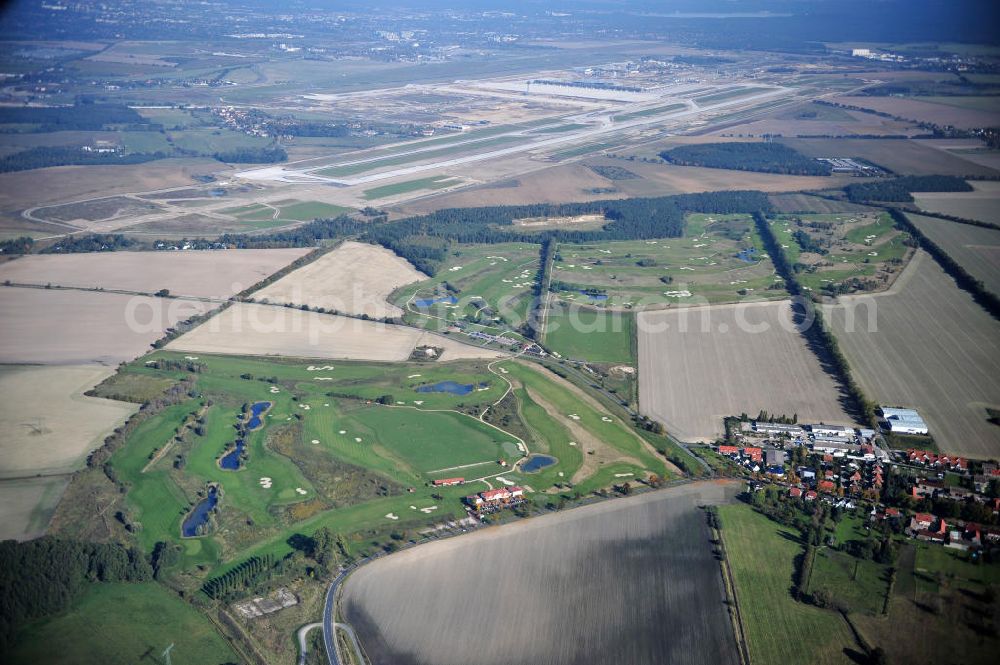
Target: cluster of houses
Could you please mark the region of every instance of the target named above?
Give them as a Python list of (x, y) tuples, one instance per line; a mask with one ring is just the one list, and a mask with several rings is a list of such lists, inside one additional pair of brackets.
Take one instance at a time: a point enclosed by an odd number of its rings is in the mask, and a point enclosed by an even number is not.
[[(927, 512), (916, 512), (905, 524), (905, 533), (911, 537), (923, 541), (941, 544), (949, 548), (964, 551), (977, 551), (986, 546), (1000, 546), (1000, 527), (955, 519), (948, 521)], [(877, 507), (872, 509), (870, 516), (871, 521), (902, 521), (906, 518), (900, 509), (893, 507), (882, 508)]]
[(961, 457), (943, 455), (923, 450), (909, 449), (905, 451), (905, 457), (901, 456), (910, 464), (923, 466), (936, 469), (945, 469), (961, 473), (967, 471), (968, 467), (968, 461)]
[(718, 449), (719, 454), (728, 457), (737, 464), (754, 473), (766, 472), (777, 477), (784, 477), (784, 466), (786, 456), (784, 451), (773, 447), (766, 448), (750, 446), (744, 447), (729, 445), (720, 445)]
[(496, 512), (503, 509), (514, 508), (525, 503), (524, 488), (517, 486), (487, 490), (474, 495), (467, 496), (464, 500), (467, 505), (479, 515)]

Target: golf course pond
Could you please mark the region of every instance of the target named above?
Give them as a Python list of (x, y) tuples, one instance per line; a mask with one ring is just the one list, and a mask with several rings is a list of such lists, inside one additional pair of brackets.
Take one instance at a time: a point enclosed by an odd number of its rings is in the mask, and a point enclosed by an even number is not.
[(538, 471), (557, 462), (556, 458), (546, 455), (535, 454), (530, 456), (527, 460), (520, 465), (521, 472), (530, 473)]
[[(457, 395), (465, 395), (470, 393), (476, 388), (475, 384), (462, 384), (451, 380), (417, 387), (416, 391), (421, 393), (442, 392)], [(485, 388), (489, 385), (485, 383), (480, 383), (478, 387)]]
[(216, 486), (211, 486), (206, 497), (200, 501), (188, 515), (183, 522), (182, 527), (182, 533), (183, 537), (196, 537), (204, 534), (199, 532), (199, 528), (207, 524), (211, 513), (217, 505), (218, 501), (218, 494)]
[[(241, 438), (237, 440), (234, 447), (220, 458), (219, 463), (220, 468), (227, 470), (238, 470), (241, 465), (242, 454), (245, 447), (245, 440)], [(272, 406), (271, 402), (257, 402), (252, 405), (249, 417), (246, 424), (246, 431), (252, 431), (258, 429), (262, 426), (262, 414)]]

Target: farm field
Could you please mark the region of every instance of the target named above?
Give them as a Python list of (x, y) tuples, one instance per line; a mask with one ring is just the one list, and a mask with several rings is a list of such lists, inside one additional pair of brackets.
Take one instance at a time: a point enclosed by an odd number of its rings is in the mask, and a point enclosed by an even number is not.
[(746, 632), (751, 662), (766, 665), (804, 662), (828, 664), (854, 663), (842, 650), (856, 646), (849, 627), (839, 614), (795, 601), (790, 593), (794, 583), (796, 559), (804, 549), (800, 535), (756, 512), (745, 503), (719, 506), (727, 557), (736, 584), (738, 601)]
[[(730, 484), (702, 483), (589, 506), (422, 546), (364, 566), (347, 579), (342, 602), (345, 617), (355, 628), (373, 664), (400, 662), (401, 657), (414, 664), (482, 663), (647, 663), (651, 662), (738, 663), (736, 646), (726, 610), (718, 564), (712, 556), (705, 518), (698, 505), (726, 502), (734, 488)], [(482, 617), (503, 615), (503, 629)], [(621, 549), (632, 552), (623, 559)]]
[(100, 440), (137, 410), (137, 405), (86, 396), (82, 394), (115, 372), (113, 368), (96, 365), (5, 365), (0, 368), (0, 389), (5, 396), (5, 408), (0, 414), (0, 426), (6, 434), (0, 444), (0, 478), (44, 474), (68, 473), (80, 467), (88, 453), (99, 444)]
[(455, 322), (463, 321), (480, 324), (488, 328), (496, 325), (517, 328), (526, 320), (532, 299), (539, 259), (539, 245), (524, 243), (502, 243), (485, 245), (457, 245), (452, 254), (432, 279), (421, 275), (422, 281), (404, 286), (393, 293), (390, 299), (395, 306), (405, 311), (407, 321), (435, 329), (441, 329)]
[(67, 613), (46, 619), (31, 626), (23, 632), (8, 661), (12, 665), (23, 665), (42, 662), (64, 665), (93, 665), (133, 662), (144, 653), (159, 653), (172, 642), (175, 646), (171, 654), (175, 662), (196, 662), (214, 665), (237, 661), (237, 657), (224, 640), (196, 609), (159, 584), (148, 582), (139, 584), (107, 583), (90, 585), (86, 592), (72, 603)]
[(863, 159), (890, 170), (899, 175), (997, 175), (997, 170), (976, 163), (957, 154), (936, 149), (930, 145), (932, 141), (897, 139), (870, 140), (866, 139), (781, 139), (781, 142), (803, 153), (813, 157), (843, 156)]
[(402, 314), (402, 310), (388, 303), (387, 298), (396, 288), (427, 278), (408, 262), (387, 249), (366, 243), (346, 242), (320, 258), (296, 270), (253, 294), (255, 300), (282, 304), (289, 303), (345, 313), (380, 318), (396, 317)]
[(780, 215), (772, 224), (772, 230), (790, 258), (801, 267), (797, 278), (803, 288), (832, 296), (859, 291), (877, 291), (887, 289), (902, 270), (913, 251), (909, 244), (912, 240), (909, 234), (897, 229), (889, 214), (876, 212), (854, 212), (848, 213), (817, 215)]
[[(986, 407), (1000, 408), (1000, 325), (947, 276), (931, 257), (919, 251), (889, 293), (874, 296), (844, 297), (839, 305), (829, 307), (826, 316), (858, 380), (869, 397), (884, 405), (910, 407), (920, 411), (941, 451), (983, 459), (1000, 455), (1000, 430), (987, 420)], [(874, 313), (877, 330), (867, 319)], [(914, 361), (915, 349), (919, 349), (919, 362)], [(853, 313), (854, 322), (849, 320), (848, 312)]]
[(807, 213), (823, 214), (842, 213), (854, 213), (870, 211), (870, 207), (845, 201), (836, 201), (802, 193), (790, 193), (786, 194), (771, 194), (769, 199), (777, 212), (785, 214), (794, 213), (802, 214)]
[(944, 251), (995, 294), (1000, 294), (1000, 230), (979, 227), (921, 215), (907, 214), (910, 221), (933, 242), (941, 247)]
[(501, 353), (464, 344), (445, 337), (407, 327), (366, 321), (359, 319), (249, 303), (236, 303), (221, 313), (168, 344), (167, 348), (179, 351), (223, 354), (387, 361), (406, 361), (417, 347), (428, 346), (441, 349), (445, 359), (488, 358), (500, 357)]
[(933, 97), (907, 98), (896, 97), (856, 96), (834, 98), (830, 101), (865, 108), (921, 122), (927, 122), (943, 126), (950, 125), (964, 129), (994, 126), (1000, 122), (1000, 111), (994, 106), (990, 108), (975, 108), (967, 104), (961, 106), (953, 104), (944, 104), (935, 102)]
[(991, 181), (970, 181), (975, 191), (962, 193), (917, 193), (913, 194), (916, 204), (923, 211), (934, 212), (996, 224), (1000, 224), (1000, 183)]
[(210, 310), (216, 306), (209, 303), (108, 293), (5, 287), (0, 290), (0, 362), (20, 364), (84, 364), (95, 363), (111, 365), (130, 360), (146, 351), (151, 343), (163, 336), (166, 329), (187, 318)]
[(84, 253), (60, 255), (29, 255), (0, 265), (0, 281), (7, 280), (16, 283), (122, 290), (151, 293), (166, 289), (173, 295), (213, 298), (227, 298), (253, 285), (309, 252), (308, 248), (171, 252), (164, 251), (141, 252)]
[(765, 252), (749, 216), (692, 214), (687, 217), (684, 237), (653, 240), (559, 245), (552, 271), (552, 287), (558, 298), (565, 302), (580, 303), (596, 308), (631, 309), (639, 310), (656, 306), (736, 302), (750, 297), (774, 299), (788, 296), (784, 289), (769, 289), (776, 281), (773, 265)]
[(9, 479), (0, 479), (0, 541), (9, 539), (22, 540), (32, 539), (44, 535), (47, 531), (53, 514), (70, 480), (68, 475)]
[(774, 414), (798, 415), (799, 421), (847, 424), (853, 422), (844, 410), (839, 386), (824, 370), (800, 333), (792, 326), (790, 301), (782, 301), (643, 312), (637, 315), (639, 371), (639, 399), (641, 412), (662, 422), (671, 434), (685, 441), (709, 441), (723, 433), (722, 417), (765, 410)]

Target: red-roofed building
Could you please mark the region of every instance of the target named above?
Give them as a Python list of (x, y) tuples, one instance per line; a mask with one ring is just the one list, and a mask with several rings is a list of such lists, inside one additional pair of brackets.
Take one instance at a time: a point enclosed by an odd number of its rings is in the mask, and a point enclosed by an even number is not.
[(832, 481), (828, 480), (823, 480), (818, 483), (817, 489), (822, 492), (832, 493), (835, 489), (835, 485)]
[(913, 518), (913, 522), (918, 528), (925, 529), (930, 528), (930, 527), (936, 518), (931, 513), (917, 513)]
[(892, 507), (887, 507), (884, 515), (888, 518), (896, 518), (900, 517), (900, 512), (898, 508)]
[(724, 455), (738, 455), (740, 451), (739, 446), (723, 445), (719, 445), (719, 454)]
[(480, 497), (485, 501), (499, 501), (509, 499), (511, 495), (510, 491), (505, 488), (497, 488), (499, 489), (488, 490), (480, 493)]
[(744, 456), (749, 457), (752, 461), (757, 462), (761, 462), (763, 459), (763, 449), (758, 447), (745, 447), (742, 452)]
[(455, 478), (450, 478), (434, 480), (433, 483), (434, 486), (450, 486), (462, 484), (464, 481), (464, 477), (457, 477)]
[(800, 498), (803, 493), (801, 489), (796, 487), (789, 488), (789, 496), (793, 498)]
[(805, 500), (807, 501), (811, 501), (816, 499), (817, 497), (817, 492), (811, 490), (806, 492), (805, 496)]

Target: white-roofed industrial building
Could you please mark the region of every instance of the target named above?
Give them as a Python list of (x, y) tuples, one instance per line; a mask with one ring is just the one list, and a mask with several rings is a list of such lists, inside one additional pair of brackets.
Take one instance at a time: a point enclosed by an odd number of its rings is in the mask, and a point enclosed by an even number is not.
[(928, 434), (929, 430), (925, 422), (916, 410), (903, 408), (887, 407), (882, 407), (881, 411), (888, 430), (894, 433), (909, 434)]

